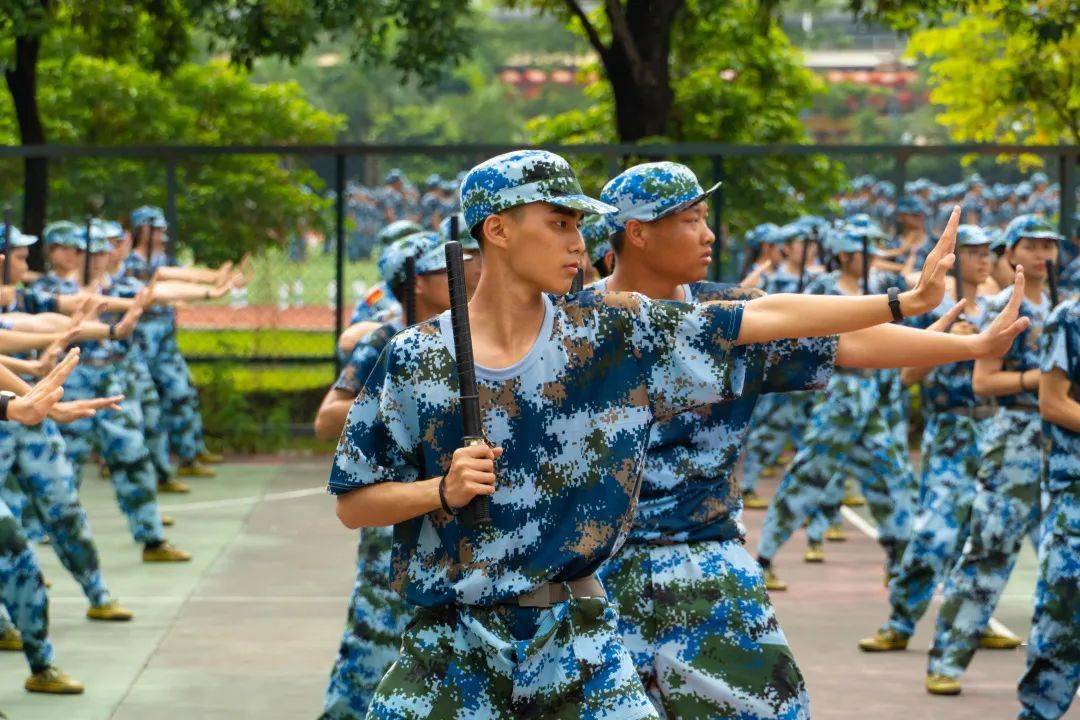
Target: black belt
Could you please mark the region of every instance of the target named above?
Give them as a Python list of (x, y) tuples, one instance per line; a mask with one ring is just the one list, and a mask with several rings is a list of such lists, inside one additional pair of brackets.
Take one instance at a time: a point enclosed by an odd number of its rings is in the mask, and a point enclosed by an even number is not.
[(1005, 410), (1009, 410), (1028, 413), (1038, 413), (1039, 409), (1038, 406), (1015, 404), (1011, 404), (1009, 405), (1004, 405), (1000, 406), (1000, 409)]
[(976, 420), (983, 420), (993, 416), (997, 412), (998, 408), (990, 405), (983, 405), (974, 407), (964, 407), (960, 406), (943, 409), (941, 412), (947, 413)]
[(543, 608), (549, 608), (558, 603), (567, 601), (573, 598), (598, 597), (606, 600), (606, 593), (601, 583), (595, 575), (590, 575), (582, 578), (561, 583), (551, 582), (545, 583), (534, 590), (514, 598), (511, 603), (522, 607)]

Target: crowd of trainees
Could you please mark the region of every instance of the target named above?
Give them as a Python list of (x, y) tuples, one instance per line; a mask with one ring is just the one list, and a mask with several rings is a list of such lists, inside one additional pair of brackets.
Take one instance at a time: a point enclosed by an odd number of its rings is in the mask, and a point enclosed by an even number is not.
[(54, 222), (45, 227), (47, 270), (35, 274), (28, 269), (29, 249), (39, 238), (1, 224), (0, 343), (0, 485), (0, 651), (23, 652), (31, 670), (24, 687), (34, 693), (79, 694), (84, 686), (55, 666), (48, 625), (47, 584), (34, 554), (52, 549), (87, 597), (86, 618), (103, 623), (131, 621), (135, 613), (113, 596), (103, 576), (97, 546), (79, 496), (84, 468), (96, 453), (144, 563), (179, 563), (192, 557), (166, 539), (164, 528), (176, 522), (159, 511), (159, 493), (189, 493), (192, 487), (179, 478), (209, 478), (215, 474), (206, 464), (222, 461), (204, 445), (197, 393), (176, 341), (176, 304), (213, 300), (249, 282), (248, 259), (218, 268), (178, 267), (165, 254), (167, 224), (161, 209), (144, 205), (131, 212), (128, 227), (101, 219), (88, 223)]
[[(742, 287), (706, 282), (715, 237), (708, 227), (708, 190), (686, 166), (664, 162), (634, 166), (607, 182), (598, 201), (584, 195), (568, 163), (551, 152), (519, 151), (490, 159), (469, 171), (460, 189), (463, 272), (485, 444), (463, 447), (461, 403), (445, 251), (451, 232), (384, 231), (379, 267), (384, 282), (381, 308), (361, 304), (340, 348), (349, 359), (314, 421), (317, 434), (340, 439), (328, 482), (342, 523), (362, 530), (346, 625), (325, 696), (323, 718), (587, 717), (592, 718), (808, 718), (811, 710), (802, 675), (772, 609), (767, 588), (783, 589), (771, 559), (776, 547), (809, 516), (810, 531), (827, 530), (854, 467), (879, 526), (891, 596), (930, 595), (948, 570), (952, 596), (951, 645), (933, 655), (925, 686), (933, 693), (954, 693), (973, 647), (1007, 645), (1013, 638), (986, 633), (972, 602), (998, 587), (981, 569), (1012, 565), (1014, 539), (1044, 520), (1039, 538), (1040, 576), (1026, 672), (1018, 685), (1022, 719), (1061, 717), (1076, 689), (1077, 627), (1066, 600), (1076, 587), (1077, 447), (1080, 425), (1074, 345), (1079, 323), (1075, 299), (1048, 308), (1045, 259), (1055, 259), (1062, 241), (1040, 217), (1015, 218), (997, 251), (981, 228), (961, 227), (962, 208), (955, 206), (937, 242), (904, 228), (888, 244), (874, 219), (857, 214), (835, 223), (812, 218), (752, 233), (772, 255)], [(904, 448), (901, 375), (935, 400), (939, 427), (1024, 419), (1031, 428), (1047, 417), (1049, 476), (1018, 476), (1002, 455), (1041, 450), (1030, 436), (994, 452), (997, 471), (973, 481), (974, 509), (954, 535), (969, 537), (970, 553), (927, 526)], [(750, 486), (741, 492), (736, 467), (758, 451), (763, 422), (788, 403), (802, 403), (811, 419), (767, 518), (757, 559), (744, 548), (743, 499), (761, 501)], [(952, 557), (932, 558), (941, 572), (908, 580), (920, 543), (939, 543)], [(911, 633), (891, 621), (863, 649), (899, 649)], [(920, 498), (952, 492), (956, 483), (930, 464)], [(588, 264), (600, 277), (580, 292), (568, 292), (578, 271)], [(943, 442), (959, 441), (968, 458), (984, 446), (947, 431)], [(1010, 269), (995, 288), (986, 283), (999, 255)], [(471, 503), (487, 496), (491, 522), (478, 522)], [(781, 428), (777, 456), (792, 436)], [(1047, 503), (1032, 503), (1041, 481)]]

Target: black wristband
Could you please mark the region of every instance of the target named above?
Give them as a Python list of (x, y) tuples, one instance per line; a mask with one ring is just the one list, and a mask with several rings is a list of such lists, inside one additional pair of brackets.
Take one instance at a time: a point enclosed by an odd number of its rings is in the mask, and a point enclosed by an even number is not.
[(897, 323), (903, 320), (904, 317), (902, 313), (899, 298), (899, 288), (894, 286), (887, 289), (888, 304), (893, 317), (893, 322)]
[(438, 488), (440, 502), (443, 510), (448, 514), (452, 516), (456, 516), (460, 514), (461, 510), (460, 508), (452, 508), (447, 501), (444, 493), (446, 477), (445, 475), (440, 478)]
[(6, 393), (0, 395), (0, 421), (8, 421), (8, 405), (13, 396)]

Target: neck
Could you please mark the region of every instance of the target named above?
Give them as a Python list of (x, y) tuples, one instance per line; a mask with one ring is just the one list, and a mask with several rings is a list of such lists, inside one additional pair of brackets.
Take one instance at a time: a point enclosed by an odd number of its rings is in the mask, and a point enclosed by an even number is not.
[(482, 337), (484, 346), (497, 351), (511, 352), (523, 344), (531, 345), (543, 320), (544, 306), (541, 289), (523, 281), (504, 264), (494, 259), (485, 262), (479, 282), (469, 304), (469, 314), (471, 321), (473, 338)]
[(1041, 303), (1043, 294), (1043, 282), (1037, 282), (1029, 281), (1025, 286), (1025, 298), (1035, 304)]
[[(416, 323), (424, 322), (440, 314), (445, 310), (445, 308), (437, 307), (432, 304), (427, 302), (423, 297), (417, 297), (415, 305)], [(401, 318), (404, 322), (404, 317)]]
[(607, 280), (606, 286), (609, 291), (620, 292), (638, 292), (652, 299), (671, 300), (682, 300), (681, 283), (659, 276), (652, 270), (633, 259), (620, 257), (617, 262), (613, 273)]

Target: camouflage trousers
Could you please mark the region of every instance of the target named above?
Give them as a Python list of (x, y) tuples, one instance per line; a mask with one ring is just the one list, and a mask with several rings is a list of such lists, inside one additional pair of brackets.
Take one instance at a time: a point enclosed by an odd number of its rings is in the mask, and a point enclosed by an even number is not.
[(32, 544), (37, 544), (45, 540), (48, 534), (36, 510), (19, 486), (17, 480), (13, 475), (9, 474), (5, 480), (0, 480), (0, 500), (7, 504), (9, 508), (19, 521), (28, 540)]
[(631, 720), (659, 717), (641, 685), (630, 658), (618, 637), (616, 611), (604, 598), (575, 598), (546, 609), (502, 605), (490, 607), (460, 605), (418, 609), (403, 636), (399, 656), (378, 686), (367, 716), (374, 720), (541, 720)]
[(67, 458), (65, 443), (57, 424), (49, 418), (36, 426), (26, 426), (13, 422), (0, 422), (0, 477), (6, 477), (8, 483), (3, 496), (7, 513), (23, 523), (29, 514), (39, 521), (52, 540), (52, 546), (61, 562), (79, 584), (91, 604), (99, 605), (109, 601), (110, 595), (101, 573), (98, 553), (84, 509), (79, 501), (74, 472)]
[(1024, 536), (1038, 525), (1040, 516), (1041, 427), (1038, 413), (1002, 409), (985, 426), (977, 489), (971, 510), (969, 536), (960, 557), (948, 573), (928, 664), (928, 672), (958, 678), (970, 662), (978, 645), (980, 636), (1009, 578)]
[(413, 615), (413, 609), (390, 587), (392, 528), (370, 528), (363, 531), (360, 544), (356, 579), (350, 600), (345, 628), (325, 696), (322, 720), (362, 720), (365, 716), (377, 686), (397, 657), (401, 638)]
[(81, 363), (72, 373), (65, 384), (65, 398), (72, 400), (109, 396), (122, 393), (126, 396), (119, 411), (109, 409), (99, 410), (93, 417), (78, 420), (60, 427), (67, 444), (68, 456), (79, 477), (83, 465), (95, 447), (108, 467), (120, 509), (126, 516), (133, 539), (141, 543), (156, 543), (164, 540), (157, 498), (157, 479), (144, 438), (141, 408), (134, 396), (129, 379), (120, 372), (117, 364), (100, 367)]
[(161, 412), (170, 450), (175, 453), (182, 463), (190, 462), (204, 449), (202, 419), (199, 411), (198, 394), (192, 382), (189, 369), (177, 346), (175, 328), (170, 321), (153, 319), (142, 324), (137, 339), (139, 349), (146, 361), (160, 400)]
[(1043, 516), (1039, 549), (1039, 577), (1035, 593), (1034, 610), (1027, 657), (1027, 668), (1018, 685), (1018, 694), (1022, 708), (1020, 720), (1056, 720), (1066, 713), (1080, 686), (1080, 565), (1080, 483), (1075, 478), (1067, 487), (1049, 487), (1044, 495)]
[(976, 491), (976, 478), (981, 458), (979, 447), (979, 421), (940, 411), (929, 416), (922, 438), (922, 472), (918, 507), (912, 527), (912, 535), (903, 555), (898, 575), (890, 582), (889, 593), (892, 614), (884, 627), (911, 636), (916, 624), (928, 607), (935, 589), (948, 569), (952, 567), (968, 534), (971, 507)]
[(827, 394), (814, 408), (801, 446), (787, 471), (767, 512), (758, 546), (758, 556), (770, 560), (801, 524), (816, 512), (824, 514), (816, 525), (824, 527), (840, 505), (847, 476), (858, 477), (872, 515), (880, 528), (878, 540), (886, 552), (888, 574), (895, 575), (909, 535), (915, 498), (915, 482), (906, 451), (894, 426), (894, 412), (882, 398), (878, 378), (839, 372), (831, 380)]
[(133, 349), (126, 357), (123, 372), (131, 378), (135, 401), (139, 403), (141, 411), (144, 438), (158, 480), (163, 481), (174, 475), (169, 453), (169, 437), (164, 427), (160, 398), (147, 364), (140, 351)]
[(4, 503), (0, 502), (0, 611), (0, 631), (12, 626), (20, 631), (27, 661), (33, 671), (41, 670), (52, 663), (53, 649), (48, 637), (48, 600), (41, 570), (17, 520)]
[(762, 472), (776, 464), (789, 441), (797, 448), (801, 443), (806, 424), (816, 393), (810, 392), (768, 394), (762, 397), (755, 408), (747, 443), (742, 476), (742, 491), (754, 490)]
[(802, 677), (767, 596), (761, 569), (738, 540), (653, 545), (627, 545), (601, 568), (601, 577), (619, 614), (618, 629), (646, 690), (663, 716), (675, 720), (688, 720), (692, 718), (773, 719), (793, 720), (810, 717), (809, 702)]

